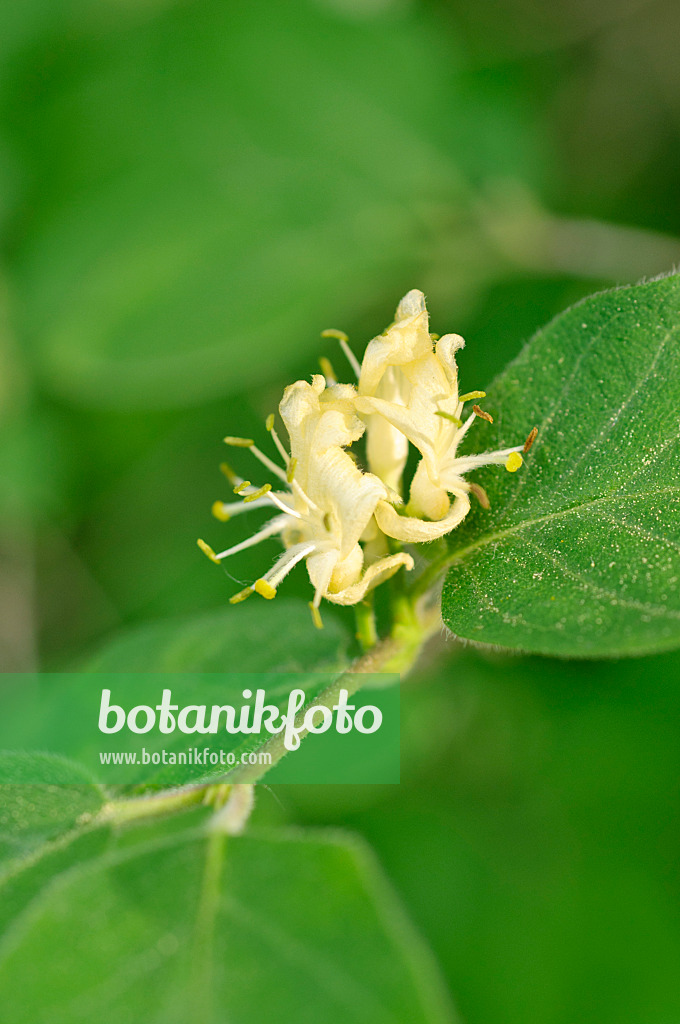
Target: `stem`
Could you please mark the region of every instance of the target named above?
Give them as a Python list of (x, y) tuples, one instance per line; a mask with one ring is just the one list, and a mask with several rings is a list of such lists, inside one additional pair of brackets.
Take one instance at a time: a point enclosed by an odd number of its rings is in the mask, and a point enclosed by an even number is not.
[(206, 848), (206, 857), (194, 932), (192, 966), (193, 1010), (201, 1009), (200, 1017), (203, 1021), (213, 1019), (213, 987), (212, 983), (216, 916), (218, 911), (225, 853), (228, 836), (222, 832), (213, 832), (208, 836)]
[(176, 812), (203, 802), (207, 791), (211, 788), (208, 784), (168, 790), (140, 797), (108, 801), (101, 809), (97, 817), (100, 822), (122, 825), (145, 819)]
[(361, 602), (355, 606), (355, 616), (357, 629), (356, 637), (360, 644), (363, 652), (367, 652), (373, 648), (378, 643), (378, 638), (375, 617), (373, 598), (373, 593), (366, 600)]
[[(355, 662), (298, 714), (295, 725), (299, 727), (310, 707), (327, 707), (331, 709), (337, 703), (341, 690), (346, 690), (349, 696), (357, 692), (363, 685), (366, 675), (378, 673), (393, 673), (404, 675), (413, 667), (426, 641), (440, 628), (440, 616), (438, 606), (419, 616), (409, 602), (409, 616), (404, 615), (404, 620), (395, 622), (392, 635), (379, 642)], [(264, 765), (240, 765), (226, 777), (230, 783), (255, 783), (288, 753), (282, 734), (275, 734), (258, 749), (271, 755), (271, 763)], [(300, 740), (308, 734), (301, 731)]]

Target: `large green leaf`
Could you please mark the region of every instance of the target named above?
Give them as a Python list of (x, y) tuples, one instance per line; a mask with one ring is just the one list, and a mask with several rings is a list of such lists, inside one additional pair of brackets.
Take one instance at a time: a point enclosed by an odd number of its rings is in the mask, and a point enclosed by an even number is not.
[(181, 829), (153, 826), (146, 837), (144, 828), (105, 849), (93, 846), (93, 832), (83, 834), (94, 856), (56, 862), (49, 856), (26, 863), (32, 885), (32, 899), (16, 899), (20, 864), (4, 887), (9, 890), (11, 912), (0, 952), (0, 986), (4, 1018), (16, 1024), (84, 1024), (103, 1019), (112, 1024), (136, 1024), (141, 1020), (163, 1024), (238, 1022), (256, 1024), (269, 1017), (293, 1024), (316, 1024), (317, 1020), (379, 1024), (439, 1024), (453, 1018), (431, 957), (403, 915), (375, 863), (364, 848), (345, 838), (299, 834), (228, 839), (194, 824), (205, 812), (200, 810), (186, 816), (191, 826)]
[(534, 424), (539, 428), (538, 440), (517, 476), (489, 469), (477, 477), (491, 495), (491, 511), (476, 509), (450, 539), (449, 570), (443, 593), (443, 618), (460, 637), (536, 652), (566, 656), (608, 656), (640, 654), (680, 645), (680, 276), (675, 275), (641, 285), (595, 295), (561, 315), (539, 333), (489, 389), (495, 423), (476, 432), (480, 449), (520, 443)]
[(432, 278), (432, 252), (438, 249), (458, 265), (442, 287), (451, 300), (487, 281), (493, 260), (458, 167), (462, 160), (507, 175), (526, 163), (528, 126), (509, 134), (507, 124), (518, 116), (509, 100), (510, 84), (491, 110), (467, 92), (461, 64), (442, 39), (441, 25), (425, 10), (353, 20), (319, 3), (157, 4), (138, 20), (93, 0), (83, 0), (74, 25), (65, 12), (62, 27), (14, 60), (11, 98), (4, 112), (5, 135), (29, 183), (16, 222), (12, 275), (20, 297), (21, 336), (30, 343), (46, 386), (83, 403), (112, 407), (182, 405), (249, 383), (278, 380), (292, 355), (314, 354), (320, 329), (382, 305), (382, 297), (408, 285), (416, 269)]

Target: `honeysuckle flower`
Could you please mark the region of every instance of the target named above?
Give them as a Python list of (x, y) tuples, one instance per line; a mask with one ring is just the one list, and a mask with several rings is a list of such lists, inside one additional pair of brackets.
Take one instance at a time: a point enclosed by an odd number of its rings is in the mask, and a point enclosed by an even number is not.
[[(356, 408), (369, 424), (369, 431), (377, 431), (380, 418), (397, 435), (407, 439), (420, 451), (421, 458), (412, 481), (406, 515), (402, 515), (386, 500), (379, 501), (375, 511), (376, 522), (385, 534), (404, 542), (424, 542), (443, 536), (459, 524), (470, 509), (469, 492), (475, 493), (483, 503), (489, 503), (482, 489), (464, 479), (466, 472), (488, 464), (504, 464), (508, 471), (515, 472), (522, 464), (522, 456), (535, 437), (534, 431), (523, 445), (478, 455), (458, 455), (458, 448), (477, 416), (492, 419), (476, 405), (466, 419), (462, 418), (465, 403), (485, 396), (481, 391), (459, 396), (456, 352), (465, 345), (463, 338), (454, 334), (444, 335), (433, 344), (423, 293), (413, 289), (402, 299), (397, 309), (394, 324), (368, 344), (361, 368)], [(397, 462), (395, 443), (387, 441), (388, 457)]]
[(347, 606), (361, 601), (369, 590), (402, 567), (413, 568), (413, 558), (404, 552), (384, 556), (366, 566), (361, 540), (377, 530), (373, 518), (377, 504), (391, 496), (388, 488), (375, 474), (363, 472), (345, 449), (362, 436), (365, 428), (355, 409), (356, 393), (354, 386), (337, 384), (327, 387), (323, 375), (314, 375), (311, 384), (300, 380), (286, 388), (278, 410), (290, 437), (290, 454), (284, 447), (273, 427), (273, 416), (266, 423), (284, 464), (283, 468), (272, 461), (248, 439), (226, 438), (227, 443), (248, 447), (261, 463), (282, 482), (284, 489), (258, 488), (230, 473), (235, 491), (243, 498), (243, 503), (217, 504), (212, 508), (217, 518), (226, 519), (246, 508), (274, 505), (280, 512), (252, 537), (217, 554), (201, 540), (198, 545), (216, 563), (271, 536), (279, 535), (286, 549), (270, 570), (230, 600), (235, 603), (256, 592), (268, 599), (274, 598), (279, 584), (297, 563), (304, 560), (315, 592), (311, 606), (315, 623), (320, 626), (319, 606), (322, 599)]

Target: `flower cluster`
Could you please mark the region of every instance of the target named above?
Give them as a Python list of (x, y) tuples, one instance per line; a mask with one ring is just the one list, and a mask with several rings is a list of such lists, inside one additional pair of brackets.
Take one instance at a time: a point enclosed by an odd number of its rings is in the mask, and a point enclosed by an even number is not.
[[(214, 504), (212, 513), (222, 522), (250, 508), (275, 508), (277, 513), (251, 537), (217, 554), (201, 539), (197, 544), (215, 563), (277, 534), (285, 550), (265, 574), (230, 599), (233, 604), (255, 593), (271, 600), (280, 583), (297, 563), (304, 560), (315, 592), (310, 606), (316, 625), (321, 626), (319, 607), (322, 599), (349, 606), (362, 600), (368, 591), (403, 567), (413, 569), (413, 556), (395, 547), (439, 539), (460, 524), (470, 509), (471, 492), (487, 508), (489, 502), (482, 488), (464, 478), (470, 470), (496, 462), (514, 473), (537, 434), (535, 428), (522, 446), (476, 455), (458, 455), (459, 446), (476, 418), (492, 419), (478, 405), (463, 419), (464, 406), (486, 396), (480, 391), (459, 395), (455, 355), (465, 342), (459, 335), (431, 336), (423, 293), (414, 289), (400, 301), (393, 325), (369, 343), (360, 366), (340, 331), (323, 332), (338, 338), (357, 377), (357, 385), (337, 383), (329, 363), (323, 361), (324, 374), (287, 386), (278, 409), (289, 436), (289, 452), (275, 431), (273, 414), (266, 425), (283, 464), (276, 464), (249, 439), (227, 436), (226, 444), (247, 448), (279, 482), (258, 487), (236, 475), (225, 463), (222, 467), (240, 501)], [(421, 455), (405, 503), (402, 493), (402, 481), (411, 443)], [(359, 466), (348, 448), (365, 434), (368, 472)]]

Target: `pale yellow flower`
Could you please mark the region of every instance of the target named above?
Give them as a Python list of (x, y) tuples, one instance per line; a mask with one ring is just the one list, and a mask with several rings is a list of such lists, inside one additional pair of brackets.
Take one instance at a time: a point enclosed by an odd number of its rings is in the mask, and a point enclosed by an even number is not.
[[(456, 352), (465, 345), (463, 338), (454, 334), (445, 335), (434, 343), (430, 331), (423, 292), (413, 290), (404, 297), (397, 308), (394, 324), (368, 345), (361, 368), (356, 408), (367, 421), (369, 432), (378, 432), (381, 419), (393, 436), (407, 438), (420, 452), (421, 458), (411, 483), (407, 515), (400, 515), (392, 503), (381, 499), (374, 514), (379, 527), (385, 534), (405, 542), (429, 541), (447, 534), (461, 522), (470, 509), (469, 492), (474, 491), (484, 500), (484, 491), (464, 479), (464, 474), (481, 466), (498, 463), (513, 473), (521, 466), (523, 445), (478, 455), (458, 455), (458, 449), (477, 415), (489, 418), (477, 405), (466, 419), (462, 419), (465, 402), (485, 396), (483, 391), (459, 396)], [(388, 459), (397, 464), (395, 441), (383, 441)]]
[[(320, 624), (318, 609), (322, 598), (338, 604), (349, 605), (362, 601), (367, 591), (396, 572), (402, 565), (412, 569), (414, 560), (406, 553), (387, 555), (365, 567), (361, 538), (376, 529), (373, 519), (377, 504), (389, 496), (389, 489), (375, 474), (362, 472), (345, 448), (361, 437), (365, 428), (355, 409), (356, 391), (351, 385), (334, 384), (328, 388), (322, 375), (315, 375), (311, 384), (301, 380), (286, 388), (279, 409), (290, 438), (290, 454), (285, 449), (269, 421), (268, 425), (284, 463), (284, 469), (274, 463), (249, 441), (227, 437), (228, 442), (248, 446), (256, 457), (283, 482), (285, 490), (257, 489), (245, 481), (235, 480), (237, 491), (251, 507), (273, 504), (281, 511), (252, 537), (217, 555), (201, 541), (200, 546), (216, 562), (273, 535), (279, 535), (286, 549), (268, 572), (231, 600), (240, 601), (254, 592), (273, 599), (279, 584), (297, 563), (304, 560), (316, 594), (311, 604), (316, 624)], [(218, 518), (228, 518), (243, 507), (218, 503), (214, 510)]]

